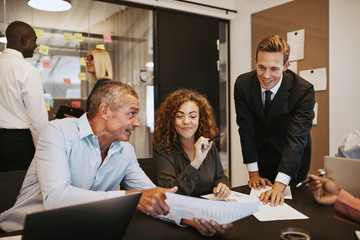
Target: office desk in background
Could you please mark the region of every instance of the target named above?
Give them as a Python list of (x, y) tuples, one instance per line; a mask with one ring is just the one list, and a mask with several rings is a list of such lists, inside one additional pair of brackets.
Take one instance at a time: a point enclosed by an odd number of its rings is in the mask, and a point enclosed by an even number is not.
[[(258, 221), (254, 216), (250, 216), (233, 223), (233, 227), (224, 235), (217, 235), (211, 238), (202, 236), (193, 228), (189, 227), (185, 228), (153, 218), (137, 211), (135, 213), (124, 238), (125, 240), (136, 239), (169, 239), (173, 240), (178, 239), (229, 239), (252, 240), (264, 239), (271, 240), (276, 240), (280, 239), (280, 233), (281, 229), (289, 227), (295, 227), (304, 229), (311, 233), (311, 240), (355, 240), (355, 230), (360, 230), (360, 226), (344, 222), (333, 217), (333, 206), (323, 205), (317, 204), (314, 200), (308, 188), (304, 187), (299, 188), (291, 187), (293, 200), (285, 200), (286, 203), (309, 217), (309, 219), (295, 220), (287, 220), (263, 222)], [(249, 194), (250, 190), (247, 185), (231, 189), (235, 191)]]

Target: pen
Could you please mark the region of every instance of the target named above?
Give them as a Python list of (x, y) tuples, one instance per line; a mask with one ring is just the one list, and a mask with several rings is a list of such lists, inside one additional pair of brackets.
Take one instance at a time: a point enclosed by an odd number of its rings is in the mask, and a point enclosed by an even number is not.
[[(257, 183), (256, 187), (257, 185), (257, 187), (263, 184), (259, 183)], [(269, 180), (265, 180), (265, 185), (268, 181)]]
[[(303, 181), (297, 184), (296, 187), (299, 187), (308, 183), (312, 181), (312, 179), (310, 178), (308, 179)], [(323, 176), (327, 173), (325, 172), (327, 171), (323, 170), (318, 174), (315, 176)]]
[(224, 132), (221, 133), (213, 137), (208, 140), (209, 142), (212, 141), (216, 140), (224, 135)]

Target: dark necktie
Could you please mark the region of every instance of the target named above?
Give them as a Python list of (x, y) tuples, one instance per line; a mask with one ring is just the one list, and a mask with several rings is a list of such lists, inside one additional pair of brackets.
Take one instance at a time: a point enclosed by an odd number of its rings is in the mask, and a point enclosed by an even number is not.
[(267, 115), (271, 102), (271, 96), (272, 92), (270, 90), (266, 90), (265, 93), (265, 109), (264, 107), (265, 111), (265, 116)]

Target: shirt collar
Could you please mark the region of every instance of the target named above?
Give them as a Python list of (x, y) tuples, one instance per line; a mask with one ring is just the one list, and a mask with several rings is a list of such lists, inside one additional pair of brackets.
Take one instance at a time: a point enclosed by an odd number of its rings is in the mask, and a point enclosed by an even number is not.
[(180, 141), (181, 140), (177, 140), (174, 145), (175, 145), (173, 148), (173, 152), (176, 154), (180, 154), (185, 153), (185, 152)]
[(80, 133), (80, 138), (82, 138), (86, 137), (90, 135), (94, 135), (95, 136), (91, 127), (89, 121), (87, 117), (87, 112), (80, 117), (78, 122), (78, 126)]
[(23, 54), (17, 50), (9, 48), (7, 48), (3, 50), (3, 53), (8, 53), (16, 55), (19, 57), (24, 58)]
[[(87, 117), (87, 113), (85, 113), (79, 118), (78, 125), (79, 130), (80, 134), (80, 139), (85, 138), (89, 136), (96, 137), (96, 138), (98, 137), (94, 134)], [(111, 144), (109, 149), (115, 148), (113, 149), (116, 151), (117, 151), (122, 148), (123, 145), (121, 141), (116, 141)]]

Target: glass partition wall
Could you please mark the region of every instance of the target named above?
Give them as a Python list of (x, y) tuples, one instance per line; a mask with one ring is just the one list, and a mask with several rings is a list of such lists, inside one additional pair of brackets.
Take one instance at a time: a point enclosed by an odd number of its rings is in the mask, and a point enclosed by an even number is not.
[[(41, 72), (50, 120), (54, 119), (58, 108), (62, 104), (85, 109), (86, 100), (95, 83), (90, 74), (86, 73), (85, 58), (89, 50), (95, 48), (102, 48), (109, 52), (112, 61), (114, 75), (113, 80), (125, 82), (133, 86), (139, 94), (141, 107), (140, 117), (141, 125), (133, 134), (130, 141), (135, 148), (138, 158), (152, 157), (151, 139), (154, 126), (154, 102), (153, 77), (153, 22), (152, 11), (145, 9), (87, 0), (73, 0), (71, 9), (64, 12), (50, 12), (33, 9), (23, 0), (3, 0), (0, 4), (0, 37), (4, 37), (4, 32), (9, 23), (16, 20), (24, 21), (32, 26), (36, 30), (38, 47), (32, 59), (26, 59)], [(7, 46), (2, 39), (0, 46), (0, 52)]]
[[(154, 12), (150, 9), (126, 6), (98, 1), (90, 0), (71, 0), (72, 8), (64, 12), (48, 12), (34, 9), (29, 6), (26, 0), (0, 0), (0, 53), (7, 46), (4, 42), (4, 32), (9, 23), (16, 20), (27, 22), (36, 30), (38, 47), (32, 59), (26, 59), (35, 66), (41, 73), (50, 120), (54, 119), (59, 106), (63, 104), (85, 109), (86, 100), (95, 83), (90, 74), (86, 73), (85, 60), (88, 51), (94, 48), (103, 48), (109, 52), (112, 61), (114, 74), (113, 80), (125, 82), (132, 85), (138, 93), (141, 106), (140, 119), (142, 126), (135, 130), (131, 138), (130, 142), (134, 147), (138, 158), (152, 158), (152, 135), (154, 128), (154, 84), (153, 73), (154, 66), (153, 39), (153, 16)], [(230, 151), (228, 142), (230, 138), (229, 127), (229, 116), (228, 55), (228, 23), (221, 22), (219, 26), (219, 40), (218, 45), (219, 55), (218, 68), (219, 72), (220, 110), (220, 131), (226, 133), (220, 140), (219, 149), (220, 156), (226, 175), (230, 174)]]

